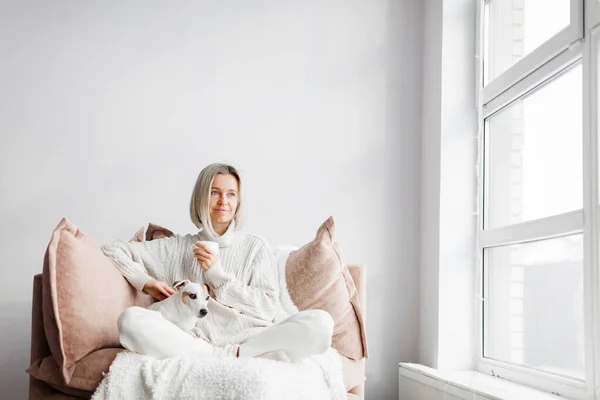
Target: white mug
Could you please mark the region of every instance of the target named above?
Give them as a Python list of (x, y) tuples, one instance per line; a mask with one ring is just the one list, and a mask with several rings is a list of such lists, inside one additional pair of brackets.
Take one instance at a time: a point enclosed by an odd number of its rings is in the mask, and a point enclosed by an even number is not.
[(198, 241), (202, 244), (207, 247), (216, 255), (218, 255), (219, 251), (219, 245), (217, 242), (211, 241)]

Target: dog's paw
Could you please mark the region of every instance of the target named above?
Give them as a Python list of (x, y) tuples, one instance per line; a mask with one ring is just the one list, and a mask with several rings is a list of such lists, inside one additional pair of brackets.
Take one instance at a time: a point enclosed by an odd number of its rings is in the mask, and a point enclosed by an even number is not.
[(206, 337), (198, 327), (194, 327), (191, 331), (188, 332), (192, 337), (206, 340)]

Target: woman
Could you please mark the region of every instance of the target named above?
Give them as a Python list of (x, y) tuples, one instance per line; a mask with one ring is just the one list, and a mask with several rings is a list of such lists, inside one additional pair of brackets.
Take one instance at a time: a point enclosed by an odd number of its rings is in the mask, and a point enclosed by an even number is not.
[[(212, 164), (203, 169), (199, 175), (192, 194), (190, 212), (192, 222), (201, 230), (197, 233), (144, 242), (117, 242), (103, 247), (103, 251), (114, 263), (130, 284), (159, 300), (165, 299), (175, 291), (165, 283), (186, 279), (208, 285), (213, 297), (208, 303), (209, 313), (205, 318), (198, 320), (194, 332), (198, 338), (190, 336), (162, 317), (160, 313), (137, 307), (125, 309), (118, 322), (121, 343), (126, 349), (160, 358), (191, 354), (202, 356), (271, 357), (294, 362), (305, 357), (323, 352), (330, 346), (334, 323), (329, 313), (318, 310), (303, 311), (289, 317), (280, 300), (278, 271), (271, 259), (271, 252), (266, 242), (258, 236), (238, 231), (242, 208), (242, 193), (240, 176), (234, 167), (222, 164)], [(218, 255), (200, 241), (213, 241), (219, 244)]]

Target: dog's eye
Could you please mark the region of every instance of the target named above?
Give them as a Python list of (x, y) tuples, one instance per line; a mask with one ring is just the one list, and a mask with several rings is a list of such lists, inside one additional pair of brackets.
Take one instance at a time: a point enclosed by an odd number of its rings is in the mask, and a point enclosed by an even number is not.
[(197, 298), (197, 295), (193, 293), (192, 293), (188, 295), (190, 296), (189, 297), (194, 300)]
[(210, 298), (210, 296), (207, 296), (205, 300), (208, 301)]

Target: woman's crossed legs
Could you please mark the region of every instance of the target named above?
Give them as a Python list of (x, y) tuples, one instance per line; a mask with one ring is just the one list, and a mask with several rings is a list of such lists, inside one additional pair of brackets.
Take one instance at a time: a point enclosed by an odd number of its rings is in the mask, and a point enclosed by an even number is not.
[(187, 355), (209, 357), (235, 356), (244, 357), (257, 357), (267, 353), (283, 351), (292, 362), (317, 354), (323, 353), (330, 347), (334, 324), (333, 320), (328, 313), (320, 310), (310, 310), (299, 312), (278, 324), (267, 328), (243, 341), (240, 345), (226, 345), (222, 347), (216, 347), (199, 338), (195, 338), (183, 331), (163, 317), (160, 312), (150, 310), (139, 307), (132, 307), (125, 310), (118, 319), (119, 338), (122, 345), (129, 350), (158, 358), (173, 357)]

